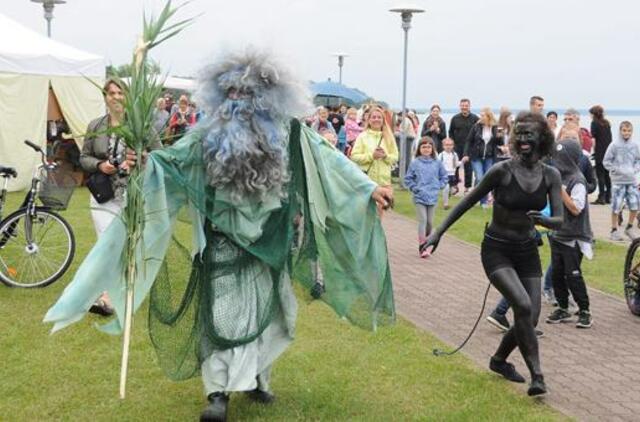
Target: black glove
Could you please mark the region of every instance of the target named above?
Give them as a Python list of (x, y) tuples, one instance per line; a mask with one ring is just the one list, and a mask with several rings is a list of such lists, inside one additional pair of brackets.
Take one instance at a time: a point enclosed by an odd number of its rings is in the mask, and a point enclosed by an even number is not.
[(526, 213), (526, 214), (531, 220), (534, 224), (544, 226), (544, 227), (548, 227), (552, 224), (551, 223), (550, 217), (545, 215), (540, 211), (535, 210), (531, 210)]
[(319, 299), (325, 291), (325, 288), (323, 284), (317, 281), (316, 282), (312, 287), (310, 293), (313, 299)]

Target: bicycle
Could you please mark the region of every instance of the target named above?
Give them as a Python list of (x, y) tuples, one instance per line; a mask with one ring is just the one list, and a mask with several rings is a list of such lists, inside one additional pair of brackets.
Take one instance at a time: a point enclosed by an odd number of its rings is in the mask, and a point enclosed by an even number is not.
[(640, 249), (640, 238), (636, 238), (631, 243), (626, 254), (623, 278), (623, 284), (624, 294), (628, 307), (632, 314), (640, 316), (640, 254), (637, 253)]
[[(71, 227), (66, 220), (53, 210), (65, 210), (75, 187), (75, 181), (69, 175), (56, 171), (58, 164), (54, 162), (47, 162), (44, 151), (40, 147), (29, 141), (24, 142), (41, 155), (41, 164), (37, 166), (33, 174), (31, 185), (20, 207), (3, 219), (2, 212), (6, 201), (8, 181), (12, 177), (18, 177), (14, 168), (0, 166), (0, 177), (4, 178), (2, 191), (0, 191), (0, 281), (10, 287), (33, 288), (48, 286), (60, 278), (70, 266), (75, 253), (75, 238)], [(40, 200), (42, 206), (36, 205), (36, 199)]]

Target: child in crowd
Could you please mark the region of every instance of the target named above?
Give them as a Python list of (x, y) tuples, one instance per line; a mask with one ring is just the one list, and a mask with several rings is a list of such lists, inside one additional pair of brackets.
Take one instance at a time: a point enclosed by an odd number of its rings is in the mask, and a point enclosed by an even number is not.
[(335, 133), (335, 132), (325, 129), (321, 129), (319, 132), (320, 135), (335, 147), (337, 146), (337, 141), (338, 139)]
[(340, 151), (344, 153), (347, 145), (346, 138), (346, 129), (344, 125), (342, 125), (337, 135), (337, 141), (336, 148)]
[(564, 322), (572, 318), (572, 314), (568, 310), (570, 291), (579, 308), (576, 328), (591, 328), (592, 322), (586, 285), (581, 270), (581, 263), (583, 256), (591, 260), (593, 256), (591, 224), (590, 226), (586, 181), (578, 166), (579, 161), (582, 154), (580, 143), (573, 139), (559, 141), (553, 158), (555, 167), (560, 171), (563, 188), (561, 193), (564, 207), (564, 219), (561, 227), (557, 230), (553, 230), (550, 238), (551, 254), (551, 275), (553, 288), (559, 308), (546, 318), (546, 322), (553, 324)]
[(456, 174), (456, 170), (461, 163), (457, 154), (454, 150), (454, 141), (448, 137), (443, 140), (443, 151), (438, 154), (438, 160), (442, 162), (448, 176), (448, 182), (444, 189), (442, 194), (443, 202), (443, 206), (445, 210), (449, 210), (449, 197), (458, 194), (458, 185), (459, 181)]
[(629, 220), (624, 233), (633, 240), (631, 229), (637, 215), (640, 197), (636, 183), (636, 175), (640, 170), (640, 149), (636, 143), (632, 141), (633, 125), (628, 121), (623, 121), (620, 125), (619, 139), (609, 145), (605, 153), (602, 164), (609, 172), (612, 186), (611, 190), (612, 194), (611, 200), (612, 210), (611, 223), (612, 225), (610, 239), (616, 241), (624, 240), (618, 229), (619, 219), (625, 200), (629, 209)]
[[(410, 164), (404, 179), (405, 186), (412, 193), (418, 219), (418, 233), (419, 251), (431, 232), (434, 224), (435, 209), (438, 199), (439, 191), (447, 185), (448, 181), (447, 172), (442, 162), (437, 159), (435, 143), (430, 137), (422, 137), (416, 150), (416, 158)], [(425, 250), (421, 256), (426, 257), (427, 251)]]
[(354, 108), (349, 108), (346, 114), (345, 125), (344, 125), (346, 136), (346, 141), (345, 154), (349, 157), (355, 141), (358, 136), (364, 129), (358, 124), (357, 119), (357, 110)]

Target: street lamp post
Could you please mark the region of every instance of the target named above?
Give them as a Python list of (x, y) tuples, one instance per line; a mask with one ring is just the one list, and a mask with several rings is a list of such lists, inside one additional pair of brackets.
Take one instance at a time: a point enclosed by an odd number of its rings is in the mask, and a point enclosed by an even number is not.
[(51, 39), (51, 22), (53, 18), (53, 11), (56, 4), (65, 4), (67, 0), (30, 0), (35, 3), (39, 3), (43, 5), (44, 12), (44, 16), (47, 22), (47, 36)]
[(341, 53), (335, 53), (332, 55), (338, 58), (339, 76), (339, 83), (342, 84), (342, 68), (344, 64), (344, 58), (349, 56), (347, 55), (349, 54)]
[[(426, 10), (414, 6), (405, 5), (389, 9), (390, 12), (401, 14), (402, 28), (404, 31), (404, 46), (403, 69), (402, 109), (402, 114), (400, 127), (402, 127), (406, 118), (406, 99), (407, 77), (407, 63), (408, 41), (408, 32), (411, 27), (411, 21), (414, 13), (422, 13)], [(400, 169), (399, 173), (400, 179), (400, 185), (404, 187), (404, 177), (406, 173), (408, 157), (406, 151), (406, 134), (404, 130), (400, 130)]]

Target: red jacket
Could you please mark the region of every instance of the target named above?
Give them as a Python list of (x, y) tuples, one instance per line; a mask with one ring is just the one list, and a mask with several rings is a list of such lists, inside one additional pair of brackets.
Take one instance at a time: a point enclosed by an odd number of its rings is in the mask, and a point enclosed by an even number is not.
[(582, 146), (582, 149), (590, 154), (592, 150), (593, 146), (593, 138), (589, 130), (581, 127), (579, 131), (580, 133), (581, 142)]

